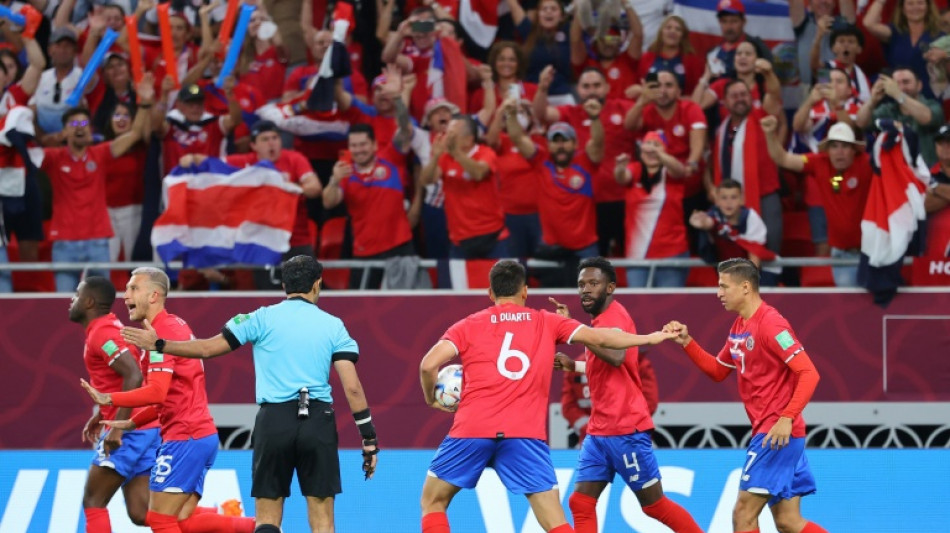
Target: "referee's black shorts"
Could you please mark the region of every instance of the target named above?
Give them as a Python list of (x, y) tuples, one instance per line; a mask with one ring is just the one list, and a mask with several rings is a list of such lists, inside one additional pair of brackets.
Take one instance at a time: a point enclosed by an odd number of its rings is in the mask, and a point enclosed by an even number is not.
[(308, 419), (297, 419), (297, 400), (291, 402), (262, 404), (256, 417), (252, 440), (253, 449), (252, 496), (273, 499), (290, 497), (290, 486), (295, 469), (303, 496), (326, 498), (341, 493), (338, 441), (334, 412), (331, 404), (311, 400)]

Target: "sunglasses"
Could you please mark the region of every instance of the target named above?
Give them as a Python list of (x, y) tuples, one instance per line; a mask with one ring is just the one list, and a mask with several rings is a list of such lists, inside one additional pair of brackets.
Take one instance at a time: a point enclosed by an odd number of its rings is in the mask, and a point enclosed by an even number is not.
[(60, 103), (62, 95), (61, 84), (58, 80), (54, 86), (53, 103), (56, 104)]
[(75, 127), (73, 128), (80, 127), (85, 127), (89, 125), (89, 120), (76, 120), (68, 122), (69, 127)]

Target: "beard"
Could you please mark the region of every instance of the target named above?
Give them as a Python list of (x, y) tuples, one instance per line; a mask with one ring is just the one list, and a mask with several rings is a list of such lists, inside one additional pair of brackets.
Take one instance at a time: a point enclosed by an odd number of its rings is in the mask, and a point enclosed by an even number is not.
[(582, 300), (581, 304), (584, 311), (593, 316), (599, 315), (604, 310), (608, 296), (606, 292), (603, 292), (599, 297), (592, 299), (589, 303)]

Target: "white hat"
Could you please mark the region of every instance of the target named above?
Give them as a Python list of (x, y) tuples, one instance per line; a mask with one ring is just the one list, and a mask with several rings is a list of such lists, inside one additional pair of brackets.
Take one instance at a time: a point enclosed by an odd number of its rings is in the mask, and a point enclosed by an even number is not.
[(826, 137), (819, 145), (819, 149), (824, 149), (827, 144), (832, 141), (844, 142), (855, 145), (858, 147), (863, 147), (864, 143), (857, 141), (852, 127), (845, 123), (841, 122), (838, 122), (832, 125)]

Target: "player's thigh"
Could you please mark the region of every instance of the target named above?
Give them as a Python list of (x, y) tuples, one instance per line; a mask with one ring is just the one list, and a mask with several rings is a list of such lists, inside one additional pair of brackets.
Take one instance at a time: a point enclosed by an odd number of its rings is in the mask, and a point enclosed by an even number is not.
[(604, 445), (603, 438), (589, 435), (582, 442), (578, 457), (575, 478), (576, 483), (587, 482), (598, 483), (603, 482), (608, 483), (613, 480), (615, 473), (612, 463), (608, 455), (609, 450)]
[(149, 476), (145, 475), (133, 477), (122, 488), (128, 516), (136, 525), (144, 525), (149, 502)]
[(253, 453), (252, 458), (252, 496), (273, 499), (289, 497), (291, 483), (295, 466), (295, 450), (298, 421), (296, 402), (287, 402), (276, 404), (262, 404), (256, 417), (252, 438)]
[(653, 452), (651, 436), (647, 433), (633, 433), (633, 434), (604, 437), (600, 437), (607, 456), (611, 463), (612, 467), (633, 492), (637, 493), (659, 483), (661, 478), (657, 461)]
[(550, 450), (546, 442), (536, 439), (517, 438), (513, 439), (503, 439), (499, 442), (492, 465), (506, 488), (514, 494), (528, 494), (546, 492), (558, 487), (557, 480), (550, 454)]
[(306, 498), (307, 502), (308, 520), (310, 527), (313, 532), (319, 532), (332, 531), (334, 524), (334, 496), (322, 498), (308, 496)]
[(323, 499), (329, 498), (332, 505), (332, 497), (341, 492), (341, 485), (338, 449), (338, 437), (334, 412), (329, 404), (311, 401), (309, 418), (298, 421), (298, 430), (294, 452), (296, 469), (301, 493), (305, 496)]
[(554, 488), (543, 492), (525, 494), (536, 518), (543, 529), (547, 531), (566, 523), (566, 517), (562, 506), (558, 489)]
[(165, 492), (157, 492), (153, 491), (150, 493), (149, 510), (158, 514), (169, 515), (179, 517), (186, 504), (194, 495), (189, 493)]
[(455, 438), (446, 437), (440, 445), (430, 464), (427, 475), (438, 479), (458, 487), (471, 489), (475, 487), (485, 467), (489, 465), (495, 456), (497, 444), (494, 439)]
[(126, 480), (124, 477), (111, 468), (100, 466), (94, 464), (90, 466), (84, 489), (83, 503), (84, 508), (104, 508)]
[(746, 491), (740, 489), (733, 512), (733, 523), (743, 531), (749, 529), (757, 523), (758, 517), (771, 498), (766, 494), (759, 494)]
[(423, 486), (421, 500), (422, 515), (435, 512), (445, 512), (454, 497), (462, 488), (433, 476), (427, 476)]

